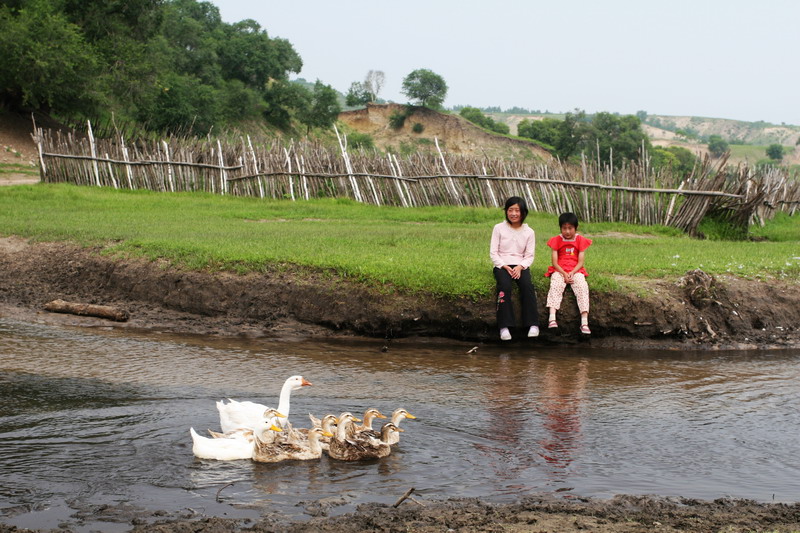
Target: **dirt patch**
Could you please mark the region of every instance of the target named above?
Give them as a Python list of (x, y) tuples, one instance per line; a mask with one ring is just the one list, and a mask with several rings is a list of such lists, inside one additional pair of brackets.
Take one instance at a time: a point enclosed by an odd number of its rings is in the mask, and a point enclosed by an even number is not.
[[(437, 533), (441, 532), (574, 533), (588, 531), (603, 533), (677, 532), (708, 533), (716, 532), (739, 533), (763, 531), (786, 533), (800, 531), (800, 504), (763, 504), (751, 501), (722, 499), (711, 502), (649, 496), (618, 496), (610, 500), (564, 499), (550, 494), (529, 496), (511, 504), (492, 504), (476, 499), (456, 499), (418, 504), (406, 502), (398, 507), (372, 503), (359, 506), (355, 512), (333, 517), (327, 516), (325, 501), (318, 507), (324, 511), (307, 520), (288, 520), (276, 514), (266, 514), (254, 523), (249, 520), (201, 516), (166, 516), (163, 511), (145, 512), (127, 508), (117, 512), (105, 506), (98, 510), (94, 520), (128, 523), (134, 533), (217, 533), (240, 532), (264, 533), (285, 532), (289, 533), (326, 532), (355, 533), (380, 531), (389, 533), (402, 532)], [(24, 530), (0, 524), (0, 533), (16, 533)]]
[[(495, 324), (493, 299), (478, 300), (437, 298), (427, 294), (406, 294), (387, 287), (366, 286), (324, 272), (270, 271), (240, 275), (227, 272), (198, 272), (184, 270), (162, 261), (130, 260), (101, 255), (101, 249), (86, 249), (63, 243), (31, 243), (15, 237), (0, 238), (0, 309), (4, 315), (35, 317), (37, 321), (169, 330), (186, 333), (259, 336), (309, 336), (358, 335), (388, 339), (413, 336), (438, 337), (483, 342), (499, 342)], [(545, 330), (537, 342), (548, 343), (590, 342), (592, 346), (693, 348), (787, 347), (800, 345), (800, 285), (778, 281), (762, 282), (729, 277), (712, 277), (694, 270), (679, 280), (621, 280), (630, 290), (593, 294), (591, 339), (578, 336), (579, 318), (571, 293), (567, 293), (557, 332)], [(41, 312), (45, 303), (56, 299), (114, 306), (129, 312), (131, 319), (123, 324), (91, 318)], [(545, 316), (544, 295), (539, 295), (540, 316)]]

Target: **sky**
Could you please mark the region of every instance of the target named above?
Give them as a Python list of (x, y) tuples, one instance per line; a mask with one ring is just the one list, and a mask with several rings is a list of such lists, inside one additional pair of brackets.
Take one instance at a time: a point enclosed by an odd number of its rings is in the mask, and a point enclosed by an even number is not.
[(344, 93), (354, 81), (362, 81), (369, 70), (384, 71), (386, 84), (379, 97), (400, 103), (409, 101), (401, 91), (403, 78), (416, 69), (427, 68), (443, 77), (449, 88), (444, 105), (498, 106), (505, 109), (515, 106), (542, 111), (563, 112), (581, 109), (589, 113), (604, 111), (632, 114), (642, 110), (655, 115), (684, 115), (800, 125), (800, 1), (794, 0), (375, 0), (212, 0), (227, 23), (254, 18), (271, 37), (287, 38), (304, 61), (300, 77), (312, 82), (318, 79)]

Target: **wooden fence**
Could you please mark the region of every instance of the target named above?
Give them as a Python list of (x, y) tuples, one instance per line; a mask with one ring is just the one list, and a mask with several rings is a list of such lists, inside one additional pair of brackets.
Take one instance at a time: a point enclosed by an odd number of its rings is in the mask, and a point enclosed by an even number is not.
[(169, 138), (158, 141), (127, 141), (121, 136), (96, 140), (89, 123), (86, 135), (35, 128), (42, 181), (161, 191), (204, 191), (221, 194), (302, 200), (323, 197), (347, 197), (363, 203), (407, 207), (440, 205), (501, 207), (508, 196), (517, 195), (525, 197), (531, 210), (557, 213), (571, 210), (587, 221), (619, 221), (638, 224), (665, 224), (693, 233), (708, 211), (724, 214), (741, 225), (769, 219), (779, 209), (794, 213), (800, 205), (800, 184), (776, 169), (764, 171), (742, 166), (731, 170), (725, 158), (713, 163), (708, 158), (697, 164), (689, 177), (684, 178), (651, 168), (648, 158), (616, 168), (585, 159), (580, 166), (485, 157), (467, 157), (446, 154), (435, 140), (436, 152), (401, 156), (361, 150), (349, 151), (346, 138), (337, 132), (339, 150), (308, 142), (254, 144), (248, 135), (232, 141)]

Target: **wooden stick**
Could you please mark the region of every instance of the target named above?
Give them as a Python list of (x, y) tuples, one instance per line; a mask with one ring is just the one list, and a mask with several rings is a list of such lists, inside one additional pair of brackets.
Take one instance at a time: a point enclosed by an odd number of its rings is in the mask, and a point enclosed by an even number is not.
[(406, 491), (397, 501), (392, 507), (396, 508), (404, 501), (409, 498), (416, 488), (412, 487)]

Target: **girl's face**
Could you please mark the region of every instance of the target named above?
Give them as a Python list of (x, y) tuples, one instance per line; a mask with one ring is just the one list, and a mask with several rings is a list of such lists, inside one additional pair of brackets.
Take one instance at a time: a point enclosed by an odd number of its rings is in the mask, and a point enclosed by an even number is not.
[(508, 220), (512, 226), (517, 226), (515, 225), (521, 224), (521, 212), (520, 208), (518, 204), (513, 204), (507, 209), (506, 214)]
[(562, 237), (566, 240), (571, 240), (575, 237), (577, 229), (576, 227), (569, 223), (564, 223), (566, 224), (561, 225), (561, 233)]

